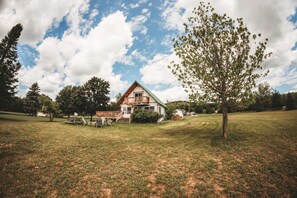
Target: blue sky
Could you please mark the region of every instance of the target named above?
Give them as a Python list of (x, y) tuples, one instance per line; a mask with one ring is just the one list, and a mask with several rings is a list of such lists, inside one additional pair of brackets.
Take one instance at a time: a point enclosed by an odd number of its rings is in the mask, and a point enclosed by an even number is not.
[[(67, 0), (39, 1), (29, 0), (21, 2), (16, 0), (7, 0), (0, 6), (0, 36), (3, 37), (15, 23), (22, 23), (24, 27), (18, 48), (19, 59), (23, 66), (19, 73), (19, 95), (24, 96), (29, 86), (34, 82), (38, 82), (42, 92), (54, 98), (63, 87), (70, 84), (79, 85), (85, 82), (93, 76), (97, 76), (108, 80), (111, 85), (111, 99), (119, 92), (123, 93), (135, 79), (145, 85), (164, 101), (186, 100), (187, 96), (180, 84), (167, 67), (171, 60), (176, 60), (172, 47), (171, 39), (182, 32), (182, 24), (191, 14), (192, 9), (199, 4), (199, 0), (169, 0), (161, 1), (151, 0), (129, 1)], [(216, 10), (220, 13), (226, 13), (233, 18), (243, 17), (246, 24), (251, 31), (256, 33), (261, 32), (263, 36), (269, 38), (268, 50), (273, 52), (273, 56), (265, 63), (270, 71), (269, 75), (258, 82), (267, 82), (275, 89), (283, 93), (290, 91), (297, 91), (297, 38), (296, 23), (297, 19), (296, 8), (297, 4), (296, 0), (280, 1), (264, 0), (260, 2), (255, 0), (229, 1), (218, 0), (211, 1)]]

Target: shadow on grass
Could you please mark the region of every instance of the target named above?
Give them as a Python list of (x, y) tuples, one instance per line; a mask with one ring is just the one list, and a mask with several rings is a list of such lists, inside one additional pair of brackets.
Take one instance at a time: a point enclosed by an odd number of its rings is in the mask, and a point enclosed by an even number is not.
[(9, 121), (20, 122), (24, 122), (28, 120), (25, 120), (17, 119), (13, 118), (1, 117), (0, 116), (0, 121)]
[(227, 139), (223, 139), (222, 134), (220, 133), (216, 133), (218, 134), (214, 134), (211, 139), (211, 146), (214, 147), (223, 148), (236, 146), (241, 145), (247, 140), (247, 135), (245, 135), (241, 133), (229, 133)]
[(196, 144), (202, 144), (210, 142), (210, 147), (227, 148), (234, 146), (240, 145), (243, 143), (247, 141), (248, 134), (243, 133), (239, 132), (232, 132), (232, 131), (228, 133), (228, 138), (223, 140), (222, 135), (221, 127), (217, 124), (211, 128), (205, 127), (186, 127), (178, 129), (172, 130), (168, 130), (164, 133), (172, 137), (180, 139), (195, 143)]
[(60, 120), (55, 119), (52, 121), (50, 121), (49, 118), (41, 118), (25, 115), (15, 115), (0, 113), (0, 121), (4, 121), (21, 122), (42, 122), (46, 123), (57, 122), (63, 122)]

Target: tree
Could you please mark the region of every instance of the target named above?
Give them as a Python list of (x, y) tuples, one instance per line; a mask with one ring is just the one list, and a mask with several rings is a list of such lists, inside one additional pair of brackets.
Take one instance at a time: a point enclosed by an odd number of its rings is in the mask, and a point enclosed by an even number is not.
[(17, 91), (16, 90), (18, 80), (16, 77), (17, 73), (21, 66), (21, 65), (18, 60), (17, 49), (17, 43), (23, 29), (21, 24), (16, 24), (18, 25), (14, 26), (2, 40), (0, 44), (0, 97), (1, 95), (0, 109), (2, 109), (8, 105), (10, 100), (12, 100), (14, 95)]
[(43, 94), (42, 93), (39, 97), (39, 105), (40, 103), (39, 109), (43, 112), (45, 112), (45, 109), (47, 109), (47, 105), (50, 103), (48, 102), (53, 100), (47, 95)]
[(48, 96), (44, 94), (42, 94), (39, 98), (40, 103), (41, 107), (41, 111), (44, 113), (47, 113), (49, 116), (49, 121), (52, 122), (56, 116), (56, 115), (59, 111), (58, 107), (56, 102), (54, 101)]
[(122, 95), (123, 94), (119, 93), (115, 96), (116, 98), (116, 102), (117, 102), (121, 99)]
[(13, 97), (12, 101), (11, 99), (9, 105), (6, 106), (5, 109), (6, 110), (14, 112), (24, 112), (24, 99), (20, 97), (14, 96), (16, 97)]
[(286, 106), (287, 110), (291, 110), (296, 109), (297, 105), (296, 103), (297, 103), (295, 96), (295, 94), (293, 93), (288, 93), (287, 95), (287, 99)]
[(109, 104), (108, 102), (107, 110), (110, 111), (119, 111), (120, 109), (120, 104), (119, 106), (118, 102), (110, 102)]
[(69, 117), (72, 112), (73, 114), (76, 110), (77, 111), (75, 106), (76, 94), (77, 90), (79, 89), (78, 87), (69, 85), (69, 86), (64, 87), (58, 94), (58, 95), (56, 98), (57, 103), (59, 107), (62, 111), (65, 114)]
[(82, 86), (82, 91), (83, 93), (81, 97), (81, 101), (85, 101), (85, 112), (89, 114), (91, 117), (91, 122), (92, 120), (92, 116), (95, 114), (97, 110), (106, 110), (107, 106), (108, 103), (110, 99), (108, 95), (109, 95), (109, 89), (110, 87), (109, 82), (97, 77), (92, 77), (91, 79)]
[(255, 110), (257, 111), (261, 111), (266, 110), (271, 108), (272, 104), (272, 90), (268, 83), (262, 83), (258, 85), (258, 90), (255, 94)]
[(39, 98), (40, 94), (40, 89), (37, 82), (35, 83), (33, 83), (31, 87), (29, 89), (24, 100), (24, 111), (28, 113), (30, 114), (28, 115), (32, 115), (36, 116), (37, 112), (40, 107), (40, 102)]
[(82, 114), (86, 112), (87, 108), (86, 103), (87, 103), (87, 99), (83, 88), (82, 86), (78, 86), (78, 88), (77, 86), (73, 93), (74, 98), (74, 102), (75, 112), (80, 113), (78, 114)]
[(278, 91), (274, 91), (272, 95), (272, 108), (275, 110), (280, 110), (282, 106), (281, 99), (281, 95)]
[(269, 57), (271, 53), (264, 54), (268, 39), (263, 42), (256, 42), (257, 38), (262, 35), (251, 34), (245, 26), (242, 17), (234, 20), (227, 16), (226, 14), (222, 15), (215, 13), (214, 8), (209, 4), (205, 5), (202, 1), (197, 9), (195, 7), (193, 12), (194, 16), (188, 19), (189, 24), (184, 24), (185, 29), (185, 33), (174, 39), (174, 49), (176, 54), (179, 58), (181, 62), (171, 62), (169, 67), (182, 83), (186, 90), (191, 92), (190, 97), (192, 99), (205, 101), (219, 103), (221, 107), (223, 115), (223, 138), (227, 138), (228, 114), (227, 106), (251, 96), (253, 87), (255, 87), (258, 78), (267, 74), (267, 72), (262, 72), (263, 67), (263, 61)]

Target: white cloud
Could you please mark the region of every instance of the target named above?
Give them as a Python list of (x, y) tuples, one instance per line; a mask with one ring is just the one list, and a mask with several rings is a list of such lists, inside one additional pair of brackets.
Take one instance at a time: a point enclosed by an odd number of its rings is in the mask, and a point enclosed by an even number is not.
[(70, 84), (82, 84), (94, 76), (100, 77), (110, 82), (113, 93), (118, 93), (127, 87), (127, 82), (121, 80), (121, 75), (115, 74), (112, 67), (115, 62), (125, 56), (126, 53), (133, 43), (133, 37), (130, 24), (127, 22), (123, 13), (118, 11), (102, 19), (102, 20), (97, 26), (90, 30), (88, 34), (83, 36), (76, 34), (76, 32), (69, 32), (63, 36), (60, 40), (56, 38), (46, 38), (36, 50), (38, 51), (40, 55), (35, 66), (31, 68), (22, 68), (20, 72), (19, 79), (20, 83), (28, 86), (37, 81), (43, 92), (51, 96), (53, 96), (58, 93), (60, 87)]
[[(89, 0), (75, 0), (71, 1), (67, 0), (42, 0), (38, 1), (26, 0), (18, 1), (20, 0), (5, 0), (0, 11), (0, 21), (3, 21), (0, 24), (0, 37), (3, 38), (12, 27), (18, 23), (22, 24), (24, 28), (20, 40), (21, 42), (33, 45), (34, 46), (37, 42), (42, 40), (47, 30), (57, 26), (66, 14), (73, 8), (80, 7), (80, 8), (85, 7), (85, 9), (88, 4)], [(71, 21), (76, 22), (72, 18)]]
[(174, 86), (167, 89), (161, 90), (152, 90), (152, 92), (160, 98), (163, 102), (182, 101), (188, 101), (189, 99), (188, 95), (182, 87), (183, 86)]
[(39, 52), (40, 56), (36, 61), (37, 61), (37, 65), (40, 65), (41, 69), (46, 72), (54, 72), (58, 70), (59, 71), (64, 68), (65, 63), (64, 62), (63, 58), (58, 50), (53, 50), (56, 49), (60, 42), (60, 40), (56, 38), (50, 37), (46, 39), (45, 39), (40, 46), (39, 46), (35, 49)]
[(147, 62), (148, 61), (147, 57), (142, 54), (138, 49), (136, 49), (132, 51), (131, 56), (134, 57), (132, 58), (143, 62)]
[(149, 9), (145, 8), (143, 9), (142, 9), (141, 13), (144, 14), (149, 13)]
[(144, 15), (138, 15), (136, 16), (135, 16), (132, 18), (130, 23), (131, 23), (132, 30), (135, 31), (141, 31), (146, 28), (144, 25), (148, 18), (148, 16)]
[(293, 93), (291, 92), (297, 92), (297, 84), (295, 84), (289, 92)]
[(134, 3), (133, 5), (133, 3), (128, 6), (133, 9), (136, 8), (140, 7), (142, 3), (143, 4), (147, 2), (147, 0), (141, 0), (139, 1), (137, 2), (139, 3)]
[[(153, 58), (152, 60), (148, 60), (147, 64), (143, 66), (140, 70), (140, 72), (142, 76), (141, 81), (145, 83), (146, 84), (154, 85), (154, 86), (156, 90), (152, 90), (152, 92), (158, 96), (163, 102), (167, 101), (188, 100), (188, 95), (182, 87), (180, 83), (178, 82), (177, 77), (174, 76), (172, 72), (168, 67), (168, 66), (172, 60), (173, 61), (178, 62), (178, 58), (173, 54), (169, 55), (170, 54), (156, 54)], [(163, 89), (162, 90), (162, 85), (164, 85), (168, 87), (169, 88)]]
[(176, 62), (177, 58), (175, 55), (158, 54), (154, 56), (152, 60), (149, 60), (147, 64), (143, 66), (140, 70), (140, 72), (142, 76), (141, 80), (145, 83), (155, 85), (161, 84), (172, 85), (176, 85), (178, 82), (176, 77), (172, 74), (171, 70), (167, 67), (171, 61), (175, 60)]
[(133, 50), (129, 55), (124, 55), (126, 56), (120, 57), (121, 58), (117, 61), (123, 64), (133, 66), (135, 65), (135, 61), (146, 62), (148, 61), (148, 58), (141, 53), (143, 52), (141, 52), (137, 49)]

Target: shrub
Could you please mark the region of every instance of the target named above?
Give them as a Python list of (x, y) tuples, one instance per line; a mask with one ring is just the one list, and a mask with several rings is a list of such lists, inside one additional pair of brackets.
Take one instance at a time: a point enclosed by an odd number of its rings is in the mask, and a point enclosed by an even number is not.
[(166, 119), (169, 119), (167, 120), (171, 119), (176, 109), (176, 106), (171, 104), (167, 105), (167, 108), (165, 109), (166, 115)]
[(132, 122), (139, 123), (156, 123), (162, 116), (162, 115), (156, 112), (151, 111), (142, 109), (138, 110), (137, 110), (131, 115), (132, 117)]

